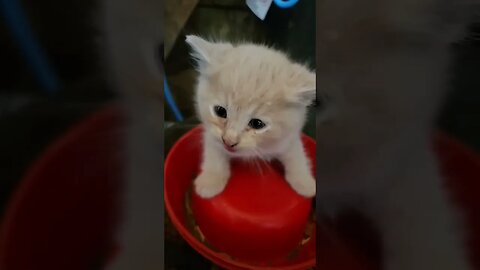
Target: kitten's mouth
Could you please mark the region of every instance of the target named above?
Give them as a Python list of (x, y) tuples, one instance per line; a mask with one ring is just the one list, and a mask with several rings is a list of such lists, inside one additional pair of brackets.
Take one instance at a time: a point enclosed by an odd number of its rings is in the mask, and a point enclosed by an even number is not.
[(226, 142), (222, 136), (223, 147), (228, 151), (231, 152), (235, 152), (236, 150), (235, 151), (235, 146), (239, 145), (238, 144), (238, 142), (233, 144), (229, 143)]

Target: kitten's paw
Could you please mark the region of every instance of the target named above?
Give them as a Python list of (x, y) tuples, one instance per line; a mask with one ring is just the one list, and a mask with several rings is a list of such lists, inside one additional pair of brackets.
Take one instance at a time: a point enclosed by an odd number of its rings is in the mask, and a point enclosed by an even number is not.
[(305, 197), (314, 197), (316, 193), (316, 184), (315, 180), (309, 173), (302, 175), (287, 175), (287, 180), (293, 189), (299, 194)]
[(225, 188), (228, 181), (228, 176), (223, 175), (216, 173), (206, 172), (202, 172), (194, 181), (195, 190), (198, 195), (203, 198), (211, 198), (221, 193)]

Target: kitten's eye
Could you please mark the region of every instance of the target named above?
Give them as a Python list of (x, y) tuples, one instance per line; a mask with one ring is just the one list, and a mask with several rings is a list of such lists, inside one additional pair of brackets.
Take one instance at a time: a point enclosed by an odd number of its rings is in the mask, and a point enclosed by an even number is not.
[(217, 116), (223, 118), (227, 118), (227, 112), (225, 108), (221, 106), (216, 105), (215, 107), (214, 105), (214, 111)]
[(261, 129), (265, 127), (266, 126), (264, 122), (259, 119), (251, 119), (249, 123), (249, 126), (254, 129)]

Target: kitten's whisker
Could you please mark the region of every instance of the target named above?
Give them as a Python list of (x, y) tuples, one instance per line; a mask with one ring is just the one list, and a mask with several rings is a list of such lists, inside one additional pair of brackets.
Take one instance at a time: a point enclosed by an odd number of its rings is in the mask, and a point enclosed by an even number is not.
[[(255, 149), (255, 152), (257, 156), (258, 156), (260, 160), (258, 160), (264, 164), (260, 164), (259, 166), (263, 168), (264, 167), (268, 168), (267, 169), (271, 168), (269, 166), (269, 162), (267, 160), (267, 156), (260, 151), (259, 149)], [(263, 174), (263, 170), (262, 168), (262, 172)], [(263, 165), (265, 166), (262, 166)]]
[(259, 149), (256, 149), (256, 152), (257, 154), (260, 158), (263, 163), (267, 164), (269, 162), (265, 161), (267, 160), (267, 156), (262, 153)]
[(258, 149), (253, 149), (254, 152), (256, 157), (253, 160), (253, 161), (255, 164), (257, 168), (261, 175), (262, 173), (263, 175), (263, 170), (261, 166), (258, 162), (259, 159), (261, 159), (261, 154), (256, 150)]
[(255, 162), (255, 158), (249, 157), (247, 157), (246, 160), (247, 161), (249, 165), (254, 166), (252, 165), (256, 165)]
[(263, 170), (262, 166), (258, 163), (258, 159), (256, 159), (255, 163), (257, 167), (260, 174), (261, 175), (263, 175)]

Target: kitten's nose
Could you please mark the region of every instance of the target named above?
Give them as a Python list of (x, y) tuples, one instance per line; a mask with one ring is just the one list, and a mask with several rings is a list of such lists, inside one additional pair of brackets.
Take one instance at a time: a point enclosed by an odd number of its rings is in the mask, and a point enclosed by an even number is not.
[(228, 138), (222, 137), (222, 140), (225, 146), (229, 148), (234, 148), (237, 144), (238, 146), (238, 141), (234, 141), (234, 140)]

